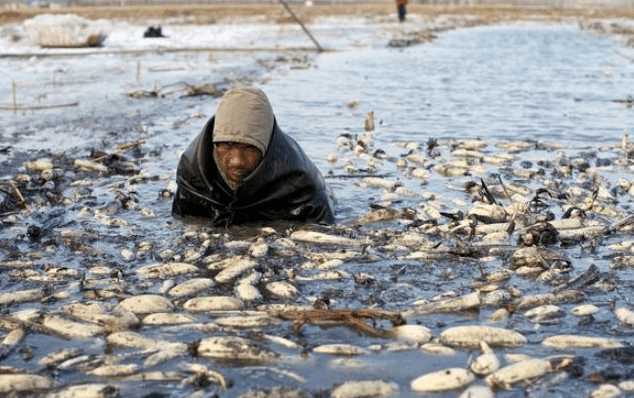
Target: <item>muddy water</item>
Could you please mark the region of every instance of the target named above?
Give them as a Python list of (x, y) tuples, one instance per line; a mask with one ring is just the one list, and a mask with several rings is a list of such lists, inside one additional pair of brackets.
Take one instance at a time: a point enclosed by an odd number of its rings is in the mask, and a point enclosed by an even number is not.
[[(400, 141), (415, 141), (424, 145), (432, 136), (442, 143), (451, 138), (477, 137), (494, 142), (519, 139), (538, 140), (562, 145), (562, 152), (578, 157), (580, 151), (601, 153), (600, 147), (618, 143), (624, 129), (634, 128), (634, 111), (610, 100), (626, 97), (634, 85), (634, 65), (615, 55), (619, 44), (564, 26), (531, 24), (474, 28), (446, 33), (430, 44), (400, 50), (373, 47), (320, 55), (307, 70), (303, 60), (285, 62), (270, 54), (257, 55), (258, 63), (227, 55), (211, 60), (201, 54), (143, 59), (143, 64), (186, 66), (184, 71), (158, 73), (156, 80), (170, 83), (184, 78), (220, 82), (228, 75), (237, 80), (251, 79), (270, 95), (281, 127), (298, 140), (327, 176), (338, 198), (338, 220), (345, 225), (381, 199), (382, 191), (362, 189), (353, 178), (343, 178), (346, 159), (362, 171), (366, 163), (335, 147), (335, 138), (342, 133), (361, 134), (366, 113), (374, 110), (377, 122), (374, 147), (397, 157), (406, 151), (395, 144)], [(82, 82), (78, 92), (81, 109), (2, 116), (1, 144), (14, 146), (8, 154), (1, 155), (3, 179), (13, 175), (22, 160), (48, 155), (48, 149), (71, 158), (88, 156), (90, 147), (112, 151), (114, 144), (145, 139), (138, 163), (150, 180), (130, 185), (126, 176), (87, 176), (89, 188), (66, 187), (65, 196), (77, 198), (74, 204), (64, 207), (62, 224), (34, 243), (25, 236), (27, 225), (40, 225), (50, 218), (50, 208), (35, 208), (35, 214), (1, 226), (0, 259), (31, 258), (42, 272), (54, 265), (85, 271), (98, 264), (123, 271), (126, 281), (122, 295), (159, 292), (161, 283), (143, 283), (135, 279), (134, 268), (157, 261), (162, 250), (170, 249), (182, 257), (201, 246), (199, 238), (183, 238), (185, 232), (209, 231), (213, 243), (207, 254), (227, 254), (222, 242), (260, 235), (256, 229), (216, 231), (170, 219), (170, 200), (158, 196), (172, 178), (179, 155), (216, 105), (208, 99), (165, 98), (138, 100), (122, 98), (122, 91), (152, 86), (153, 75), (144, 75), (137, 81), (137, 58), (98, 57), (87, 60), (106, 69), (105, 75), (69, 60), (40, 62), (34, 72), (44, 79), (56, 73), (67, 82), (62, 90), (46, 85), (47, 100), (60, 101), (68, 98), (69, 84)], [(450, 356), (434, 355), (417, 350), (374, 353), (353, 358), (360, 363), (346, 366), (325, 355), (295, 351), (271, 345), (283, 358), (271, 367), (296, 372), (304, 382), (258, 366), (217, 362), (185, 356), (157, 366), (157, 370), (176, 370), (181, 362), (198, 362), (220, 371), (234, 383), (232, 388), (220, 396), (236, 396), (254, 387), (290, 386), (319, 393), (347, 380), (381, 379), (398, 383), (401, 396), (419, 396), (410, 390), (409, 382), (422, 374), (450, 367), (465, 367), (472, 352), (461, 350)], [(328, 296), (334, 308), (378, 307), (399, 310), (407, 309), (415, 300), (469, 292), (472, 281), (479, 276), (481, 267), (489, 271), (501, 268), (505, 259), (442, 261), (412, 261), (382, 252), (374, 262), (352, 260), (340, 268), (352, 274), (369, 273), (377, 280), (370, 288), (358, 285), (350, 278), (338, 281), (297, 283), (301, 293), (296, 303), (310, 305), (317, 297)], [(614, 336), (629, 344), (634, 343), (631, 329), (619, 327), (607, 306), (608, 301), (631, 299), (634, 276), (631, 270), (619, 270), (615, 275), (619, 288), (612, 292), (593, 291), (588, 301), (601, 307), (593, 322), (582, 324), (569, 314), (572, 304), (560, 305), (568, 314), (557, 324), (536, 326), (519, 314), (497, 325), (516, 329), (527, 337), (530, 344), (518, 349), (495, 349), (499, 356), (506, 352), (543, 356), (554, 353), (538, 344), (544, 336), (563, 333)], [(33, 351), (33, 360), (20, 349), (4, 360), (2, 364), (54, 376), (58, 386), (102, 379), (91, 377), (78, 370), (40, 371), (35, 361), (59, 348), (78, 347), (86, 354), (125, 354), (133, 350), (108, 347), (101, 338), (73, 342), (31, 332), (21, 345)], [(301, 335), (294, 335), (289, 323), (264, 328), (265, 333), (284, 336), (301, 344), (306, 351), (319, 344), (346, 343), (365, 347), (390, 341), (360, 336), (346, 328), (304, 327)], [(33, 307), (49, 313), (85, 296), (69, 278), (44, 283), (24, 280), (0, 273), (0, 290), (9, 291), (46, 286), (57, 292), (69, 291), (70, 298), (9, 306), (9, 312)], [(377, 170), (413, 189), (432, 192), (447, 203), (454, 199), (469, 202), (465, 194), (455, 189), (474, 176), (449, 179), (434, 174), (425, 186), (402, 175), (392, 164)], [(569, 378), (498, 393), (499, 397), (585, 395), (594, 387), (585, 378)], [(120, 388), (123, 396), (187, 396), (196, 388), (177, 382), (133, 382), (105, 379)], [(448, 326), (485, 322), (493, 309), (486, 308), (478, 313), (418, 316), (407, 321), (425, 324), (436, 336)], [(602, 272), (609, 272), (609, 253), (576, 246), (566, 250), (577, 274), (596, 263)], [(143, 327), (139, 332), (147, 336), (190, 343), (214, 333), (164, 327)], [(152, 210), (154, 217), (117, 207), (116, 192), (136, 192), (139, 207)], [(128, 226), (112, 227), (97, 223), (92, 213), (81, 208), (112, 208), (112, 216), (126, 220)], [(596, 350), (568, 351), (587, 358), (586, 374), (610, 366), (625, 374), (628, 369), (593, 357)], [(550, 291), (551, 286), (529, 279), (513, 278), (511, 284), (527, 295)], [(121, 249), (135, 250), (142, 241), (151, 241), (155, 247), (147, 257), (127, 262), (120, 256)], [(61, 239), (63, 228), (97, 236), (78, 238), (86, 246), (82, 249)], [(519, 160), (556, 159), (555, 151), (538, 149), (519, 154)], [(264, 259), (270, 267), (295, 268), (301, 259)], [(613, 181), (622, 176), (632, 180), (631, 170), (618, 169), (605, 177)], [(4, 67), (22, 77), (16, 70), (26, 65), (14, 61)], [(334, 166), (326, 161), (328, 153), (338, 153), (339, 161)], [(141, 355), (131, 355), (124, 363), (142, 363)], [(401, 206), (415, 206), (420, 199), (405, 199)], [(213, 322), (214, 316), (196, 315), (200, 322)], [(621, 209), (630, 209), (631, 199), (624, 198)], [(354, 110), (345, 105), (354, 99), (360, 102)], [(397, 223), (386, 226), (400, 232), (404, 226)], [(269, 63), (277, 66), (270, 73), (261, 67)], [(209, 396), (218, 390), (214, 385), (205, 388)], [(217, 287), (211, 294), (231, 293)], [(456, 392), (435, 395), (452, 398)], [(605, 244), (625, 239), (619, 235)], [(283, 234), (286, 226), (277, 226), (278, 233)], [(489, 165), (486, 173), (498, 171)], [(31, 100), (38, 90), (30, 89)]]
[[(608, 143), (620, 139), (624, 129), (631, 129), (634, 124), (634, 114), (631, 109), (610, 100), (627, 98), (634, 82), (634, 65), (616, 53), (620, 46), (607, 38), (594, 36), (571, 26), (527, 24), (476, 28), (449, 32), (430, 44), (404, 50), (378, 49), (324, 55), (319, 58), (318, 68), (286, 75), (267, 87), (288, 130), (307, 132), (297, 136), (299, 141), (314, 150), (322, 168), (329, 168), (324, 157), (333, 150), (331, 141), (323, 136), (333, 137), (344, 132), (361, 134), (366, 111), (374, 111), (379, 124), (376, 136), (377, 148), (385, 147), (396, 141), (414, 140), (423, 143), (431, 137), (440, 138), (525, 139), (558, 141), (568, 147), (582, 148), (589, 143)], [(337, 189), (343, 203), (358, 196), (347, 194), (345, 189)], [(344, 105), (355, 99), (361, 103), (352, 111)], [(349, 206), (350, 212), (364, 207)], [(350, 185), (342, 182), (339, 188)]]

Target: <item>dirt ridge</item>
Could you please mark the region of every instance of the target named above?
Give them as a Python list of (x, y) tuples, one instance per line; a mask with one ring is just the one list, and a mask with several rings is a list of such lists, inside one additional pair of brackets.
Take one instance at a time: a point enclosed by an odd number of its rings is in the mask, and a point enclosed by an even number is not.
[[(262, 18), (266, 20), (281, 23), (293, 23), (291, 19), (282, 7), (273, 4), (263, 5), (193, 5), (145, 5), (121, 7), (109, 6), (93, 6), (50, 8), (23, 8), (15, 10), (0, 10), (0, 24), (19, 22), (40, 14), (61, 14), (72, 13), (91, 19), (115, 19), (128, 20), (182, 18), (191, 23), (208, 24), (228, 19), (245, 18)], [(554, 7), (502, 6), (458, 6), (410, 5), (410, 13), (431, 17), (442, 15), (472, 15), (492, 21), (502, 20), (525, 19), (534, 17), (558, 20), (562, 18), (575, 17), (607, 18), (614, 17), (634, 17), (634, 9), (588, 8), (577, 8), (563, 9)], [(309, 7), (303, 6), (293, 6), (294, 11), (303, 19), (309, 21), (317, 17), (340, 16), (366, 16), (373, 17), (388, 16), (394, 13), (394, 7), (390, 4), (357, 4), (317, 5)]]

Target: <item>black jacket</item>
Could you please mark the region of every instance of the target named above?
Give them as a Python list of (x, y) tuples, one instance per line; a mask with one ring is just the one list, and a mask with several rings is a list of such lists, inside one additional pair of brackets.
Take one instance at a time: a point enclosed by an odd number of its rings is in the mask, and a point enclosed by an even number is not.
[(223, 226), (253, 222), (283, 220), (299, 222), (324, 223), (334, 223), (332, 204), (325, 181), (316, 166), (311, 162), (297, 143), (290, 137), (283, 133), (275, 123), (268, 148), (257, 168), (242, 183), (235, 193), (230, 189), (219, 172), (213, 157), (213, 134), (214, 118), (212, 118), (190, 145), (181, 158), (178, 166), (177, 177), (178, 188), (173, 202), (172, 213), (177, 216), (191, 216), (209, 218), (214, 225)]

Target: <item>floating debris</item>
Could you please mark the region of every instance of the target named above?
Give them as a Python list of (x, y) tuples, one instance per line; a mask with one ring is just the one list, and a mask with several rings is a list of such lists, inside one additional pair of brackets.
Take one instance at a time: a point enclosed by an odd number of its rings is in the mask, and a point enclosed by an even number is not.
[(174, 309), (174, 305), (165, 297), (157, 295), (145, 294), (147, 295), (142, 295), (130, 297), (124, 300), (119, 304), (122, 308), (135, 314), (146, 314), (160, 312), (170, 312)]
[(142, 321), (143, 325), (166, 325), (187, 324), (194, 323), (197, 319), (187, 314), (175, 313), (154, 313), (144, 317)]
[(215, 284), (214, 280), (207, 278), (194, 278), (184, 282), (173, 287), (168, 291), (168, 295), (175, 298), (185, 298), (193, 296), (204, 291), (208, 290), (214, 286)]
[(609, 384), (603, 384), (593, 391), (592, 392), (589, 397), (592, 398), (611, 398), (618, 397), (622, 395), (622, 391), (616, 386)]
[(412, 310), (405, 313), (406, 316), (425, 314), (430, 313), (450, 313), (470, 310), (479, 308), (481, 304), (480, 293), (475, 292), (461, 297), (448, 299), (437, 302), (422, 304), (417, 306)]
[(435, 355), (452, 356), (457, 354), (456, 350), (441, 344), (433, 343), (426, 343), (421, 346), (420, 349), (425, 352), (431, 354)]
[(486, 378), (486, 382), (492, 387), (510, 389), (513, 384), (530, 379), (535, 379), (543, 376), (548, 373), (563, 369), (571, 365), (574, 360), (574, 356), (563, 356), (561, 357), (554, 357), (543, 359), (530, 359), (518, 362), (500, 369)]
[(580, 305), (575, 307), (570, 311), (573, 315), (582, 317), (591, 315), (596, 314), (599, 310), (600, 309), (596, 306), (591, 304), (588, 304), (584, 305)]
[(216, 319), (215, 323), (220, 326), (224, 327), (241, 328), (259, 328), (267, 326), (278, 323), (279, 321), (266, 315), (252, 315), (250, 316), (244, 316), (224, 317)]
[(109, 312), (104, 305), (97, 303), (86, 304), (77, 303), (68, 305), (63, 308), (64, 313), (78, 320), (89, 322), (102, 326), (108, 331), (114, 331), (127, 330), (138, 326), (139, 320), (135, 314), (120, 306), (115, 307)]
[(26, 374), (2, 374), (0, 377), (0, 393), (4, 394), (26, 392), (34, 392), (51, 388), (53, 384), (52, 380), (42, 376)]
[(71, 321), (58, 316), (52, 315), (50, 316), (45, 316), (42, 322), (42, 325), (57, 334), (66, 338), (73, 339), (83, 339), (93, 337), (104, 333), (105, 329), (101, 326)]
[(538, 323), (545, 321), (550, 321), (550, 320), (564, 316), (564, 311), (557, 306), (553, 305), (543, 305), (538, 307), (532, 308), (523, 314), (533, 322)]
[(240, 258), (232, 262), (229, 266), (225, 268), (220, 272), (214, 278), (217, 283), (227, 283), (232, 281), (241, 275), (249, 271), (257, 266), (257, 262), (250, 259), (244, 258)]
[(412, 390), (419, 392), (436, 392), (463, 388), (475, 380), (475, 376), (469, 370), (458, 368), (450, 368), (427, 374), (414, 379), (411, 383)]
[(481, 376), (485, 376), (498, 370), (500, 366), (500, 363), (497, 357), (493, 351), (486, 342), (481, 342), (480, 346), (482, 353), (481, 355), (474, 359), (470, 366), (471, 371), (475, 374)]
[(11, 331), (7, 334), (0, 344), (0, 359), (7, 357), (11, 352), (22, 340), (25, 336), (25, 332), (22, 328), (18, 328)]
[(312, 243), (326, 245), (347, 246), (356, 247), (361, 246), (368, 243), (352, 239), (310, 231), (297, 231), (292, 233), (290, 237), (291, 239), (299, 242)]
[(136, 373), (140, 371), (140, 367), (136, 364), (118, 365), (107, 365), (101, 366), (92, 370), (86, 373), (96, 376), (103, 377), (115, 377), (128, 376)]
[(112, 385), (104, 384), (82, 384), (73, 386), (66, 387), (56, 392), (48, 394), (46, 398), (103, 398), (116, 397), (119, 392), (118, 388)]
[(137, 275), (142, 278), (158, 278), (163, 279), (170, 278), (181, 275), (195, 273), (199, 271), (198, 268), (192, 265), (184, 263), (168, 263), (166, 264), (155, 264), (142, 267), (137, 269)]
[(298, 293), (298, 291), (294, 286), (287, 282), (282, 281), (278, 282), (272, 282), (266, 285), (266, 290), (271, 294), (279, 298), (292, 299), (296, 297)]
[(32, 289), (28, 290), (10, 292), (0, 293), (0, 305), (6, 305), (17, 304), (27, 302), (38, 301), (44, 297), (44, 291), (41, 289)]
[(67, 360), (81, 355), (81, 351), (78, 349), (65, 349), (58, 351), (54, 352), (44, 357), (38, 361), (38, 365), (46, 368), (50, 367), (54, 367), (54, 366)]
[(313, 350), (313, 352), (322, 354), (339, 355), (363, 355), (368, 354), (368, 351), (360, 347), (355, 346), (347, 344), (329, 344), (316, 347)]
[(614, 339), (600, 337), (569, 335), (558, 335), (548, 337), (541, 343), (545, 346), (559, 349), (582, 348), (616, 348), (624, 346), (620, 342)]
[(473, 325), (469, 326), (461, 326), (450, 328), (442, 332), (440, 336), (440, 341), (444, 344), (459, 347), (478, 347), (482, 341), (492, 346), (511, 347), (516, 347), (521, 346), (527, 343), (526, 338), (516, 331), (494, 327), (486, 326)]
[(346, 382), (341, 385), (334, 388), (331, 393), (331, 398), (351, 398), (374, 397), (389, 397), (399, 392), (398, 384), (386, 382), (381, 380), (364, 380), (362, 381), (350, 381)]
[(634, 326), (634, 312), (624, 307), (618, 307), (620, 308), (616, 308), (614, 312), (619, 321), (628, 326)]
[(388, 43), (388, 47), (400, 48), (407, 47), (419, 44), (430, 42), (437, 37), (432, 32), (426, 31), (416, 31), (407, 33), (404, 38), (397, 38), (391, 39)]
[(407, 342), (422, 344), (426, 343), (430, 341), (432, 337), (432, 332), (427, 328), (423, 326), (419, 325), (400, 325), (402, 326), (397, 326), (391, 329), (390, 333), (395, 337), (400, 340)]
[(202, 297), (196, 297), (187, 301), (183, 304), (183, 308), (188, 311), (196, 312), (215, 311), (225, 311), (238, 310), (243, 307), (243, 303), (236, 298), (229, 296), (206, 296)]
[(469, 386), (458, 398), (495, 398), (495, 393), (489, 387), (483, 386)]
[(239, 360), (263, 362), (274, 360), (280, 356), (277, 353), (267, 350), (256, 343), (245, 338), (225, 336), (223, 337), (212, 337), (204, 339), (198, 344), (197, 350), (197, 354), (204, 357), (208, 357), (216, 359), (233, 360)]
[(393, 325), (399, 326), (405, 323), (400, 314), (387, 311), (370, 309), (352, 310), (321, 309), (305, 310), (288, 309), (290, 310), (271, 311), (271, 314), (282, 319), (294, 321), (294, 328), (298, 331), (305, 324), (322, 324), (333, 325), (337, 324), (349, 327), (373, 337), (385, 337), (389, 336), (390, 332), (378, 329), (364, 322), (365, 319), (374, 320), (381, 320), (383, 319), (391, 321)]

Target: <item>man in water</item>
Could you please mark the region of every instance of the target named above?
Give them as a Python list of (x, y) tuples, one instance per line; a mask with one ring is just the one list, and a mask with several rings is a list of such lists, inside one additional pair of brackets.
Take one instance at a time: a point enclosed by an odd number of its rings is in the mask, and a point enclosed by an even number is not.
[(253, 88), (241, 88), (228, 91), (222, 98), (215, 116), (210, 119), (182, 156), (178, 165), (177, 176), (178, 188), (173, 201), (172, 213), (177, 216), (191, 216), (209, 218), (214, 225), (224, 226), (254, 222), (281, 220), (296, 222), (327, 223), (334, 222), (333, 208), (326, 184), (319, 171), (293, 139), (281, 131), (277, 124), (270, 102), (263, 91)]
[(408, 3), (408, 0), (396, 0), (398, 15), (399, 22), (404, 22), (406, 17), (407, 12), (406, 7)]

